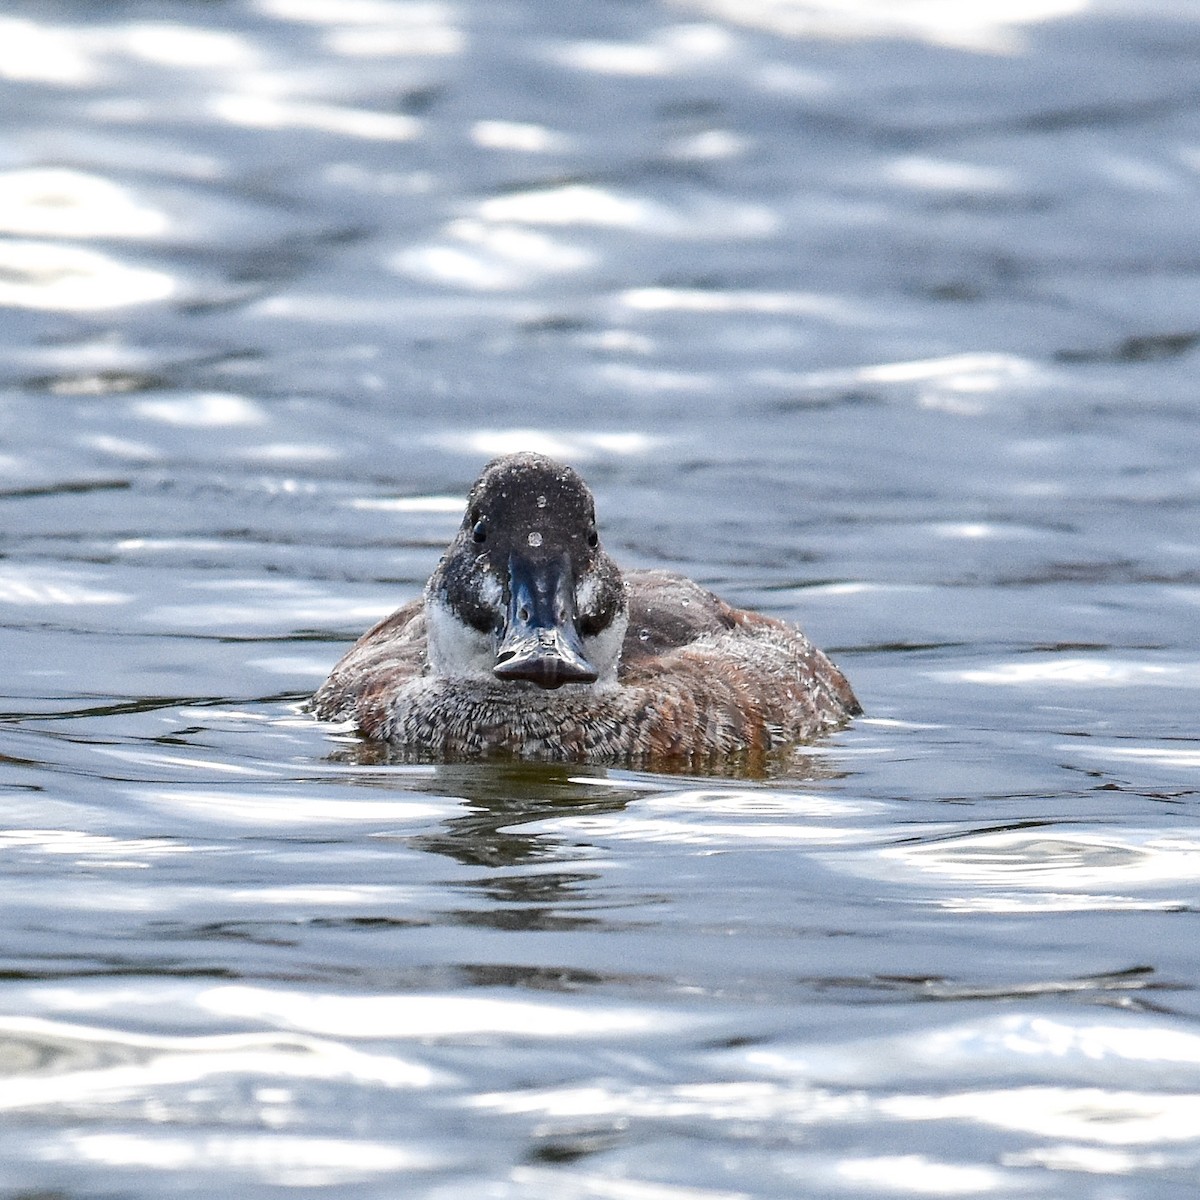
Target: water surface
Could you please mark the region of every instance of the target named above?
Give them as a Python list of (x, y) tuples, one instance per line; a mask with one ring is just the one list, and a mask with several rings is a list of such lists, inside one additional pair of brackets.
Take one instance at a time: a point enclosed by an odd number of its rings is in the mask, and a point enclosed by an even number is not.
[[(0, 15), (0, 609), (4, 934), (0, 947), (0, 1191), (13, 1198), (195, 1195), (660, 1200), (790, 1197), (1040, 1196), (1147, 1200), (1193, 1195), (1200, 1180), (1200, 972), (1196, 957), (1200, 518), (1195, 372), (1200, 345), (1200, 23), (1190, 4), (1048, 0), (1002, 7), (706, 0), (592, 4), (285, 0), (17, 3)], [(595, 486), (605, 543), (621, 563), (684, 570), (730, 599), (797, 621), (845, 667), (869, 714), (767, 781), (696, 779), (591, 769), (386, 765), (302, 713), (301, 701), (369, 622), (420, 592), (483, 460), (522, 447), (571, 460)]]

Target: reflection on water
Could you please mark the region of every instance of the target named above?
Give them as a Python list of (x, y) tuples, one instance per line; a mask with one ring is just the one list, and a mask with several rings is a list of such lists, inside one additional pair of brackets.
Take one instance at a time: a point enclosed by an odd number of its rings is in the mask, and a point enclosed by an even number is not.
[(1088, 8), (1087, 0), (1026, 0), (1016, 5), (988, 0), (965, 8), (949, 0), (913, 6), (897, 6), (874, 0), (785, 0), (676, 0), (677, 6), (796, 38), (907, 38), (994, 54), (1014, 53), (1029, 47), (1023, 33), (1026, 27), (1078, 13)]
[[(50, 1163), (80, 1163), (135, 1172), (210, 1173), (223, 1185), (260, 1183), (272, 1187), (331, 1188), (359, 1184), (376, 1178), (432, 1171), (446, 1164), (419, 1146), (405, 1147), (394, 1141), (370, 1143), (360, 1139), (325, 1138), (284, 1134), (230, 1137), (218, 1135), (195, 1139), (160, 1134), (148, 1135), (75, 1133), (67, 1136), (59, 1147), (47, 1149), (41, 1158)], [(160, 1183), (151, 1175), (152, 1184)]]
[(159, 301), (172, 297), (177, 289), (176, 281), (167, 273), (130, 264), (93, 251), (46, 242), (27, 240), (11, 240), (0, 246), (0, 305), (60, 312), (90, 312)]
[(165, 214), (147, 205), (139, 204), (133, 195), (112, 182), (97, 176), (59, 168), (10, 171), (0, 176), (0, 231), (24, 236), (77, 238), (161, 238), (169, 232), (169, 224)]
[[(211, 1195), (636, 1200), (937, 1195), (1151, 1200), (1192, 1194), (1200, 1166), (1195, 913), (1197, 507), (1195, 214), (1200, 175), (1195, 16), (1188, 7), (1056, 0), (895, 5), (865, 0), (670, 0), (607, 6), (324, 0), (46, 6), (14, 0), (0, 17), (0, 649), (0, 843), (5, 910), (0, 977), (0, 1191), (20, 1197)], [(620, 563), (678, 568), (740, 603), (798, 621), (844, 665), (873, 716), (755, 778), (702, 779), (525, 764), (410, 765), (309, 719), (300, 706), (358, 631), (421, 592), (483, 459), (531, 448), (586, 466), (609, 544)]]
[[(511, 867), (547, 859), (556, 860), (560, 857), (525, 830), (542, 816), (557, 813), (620, 811), (647, 789), (635, 782), (590, 788), (593, 779), (602, 784), (610, 782), (606, 771), (600, 768), (512, 763), (491, 767), (438, 765), (424, 785), (433, 793), (461, 799), (463, 814), (449, 819), (435, 832), (419, 836), (413, 843), (422, 849), (449, 856), (468, 866)], [(518, 877), (508, 875), (481, 880), (481, 886), (502, 900), (529, 899), (548, 904), (562, 889), (572, 889), (577, 880), (570, 875), (539, 873)]]

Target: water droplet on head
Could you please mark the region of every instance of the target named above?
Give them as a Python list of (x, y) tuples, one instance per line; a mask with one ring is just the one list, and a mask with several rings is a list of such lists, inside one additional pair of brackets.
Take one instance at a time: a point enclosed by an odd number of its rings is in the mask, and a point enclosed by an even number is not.
[(543, 537), (541, 533), (537, 531), (533, 531), (528, 534), (528, 545), (531, 547), (536, 548), (541, 546), (543, 542)]
[(690, 605), (690, 600), (685, 598), (681, 599), (681, 606), (686, 607)]

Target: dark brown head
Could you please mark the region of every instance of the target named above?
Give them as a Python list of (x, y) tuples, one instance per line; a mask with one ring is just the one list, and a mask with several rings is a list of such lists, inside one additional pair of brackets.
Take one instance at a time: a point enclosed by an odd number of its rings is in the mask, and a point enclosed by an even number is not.
[(444, 675), (482, 675), (554, 688), (567, 684), (613, 683), (628, 616), (620, 571), (600, 546), (592, 494), (575, 470), (536, 453), (522, 453), (497, 458), (488, 464), (470, 491), (463, 523), (425, 589), (430, 669)]

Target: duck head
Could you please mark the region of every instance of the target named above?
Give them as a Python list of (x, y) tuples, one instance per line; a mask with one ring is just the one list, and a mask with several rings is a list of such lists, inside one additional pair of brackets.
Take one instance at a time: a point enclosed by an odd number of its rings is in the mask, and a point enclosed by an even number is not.
[(425, 588), (429, 670), (438, 675), (481, 676), (553, 689), (566, 684), (603, 685), (615, 683), (620, 651), (629, 616), (620, 571), (600, 546), (592, 495), (576, 471), (538, 454), (525, 453), (501, 457), (488, 464), (470, 491), (463, 523)]

